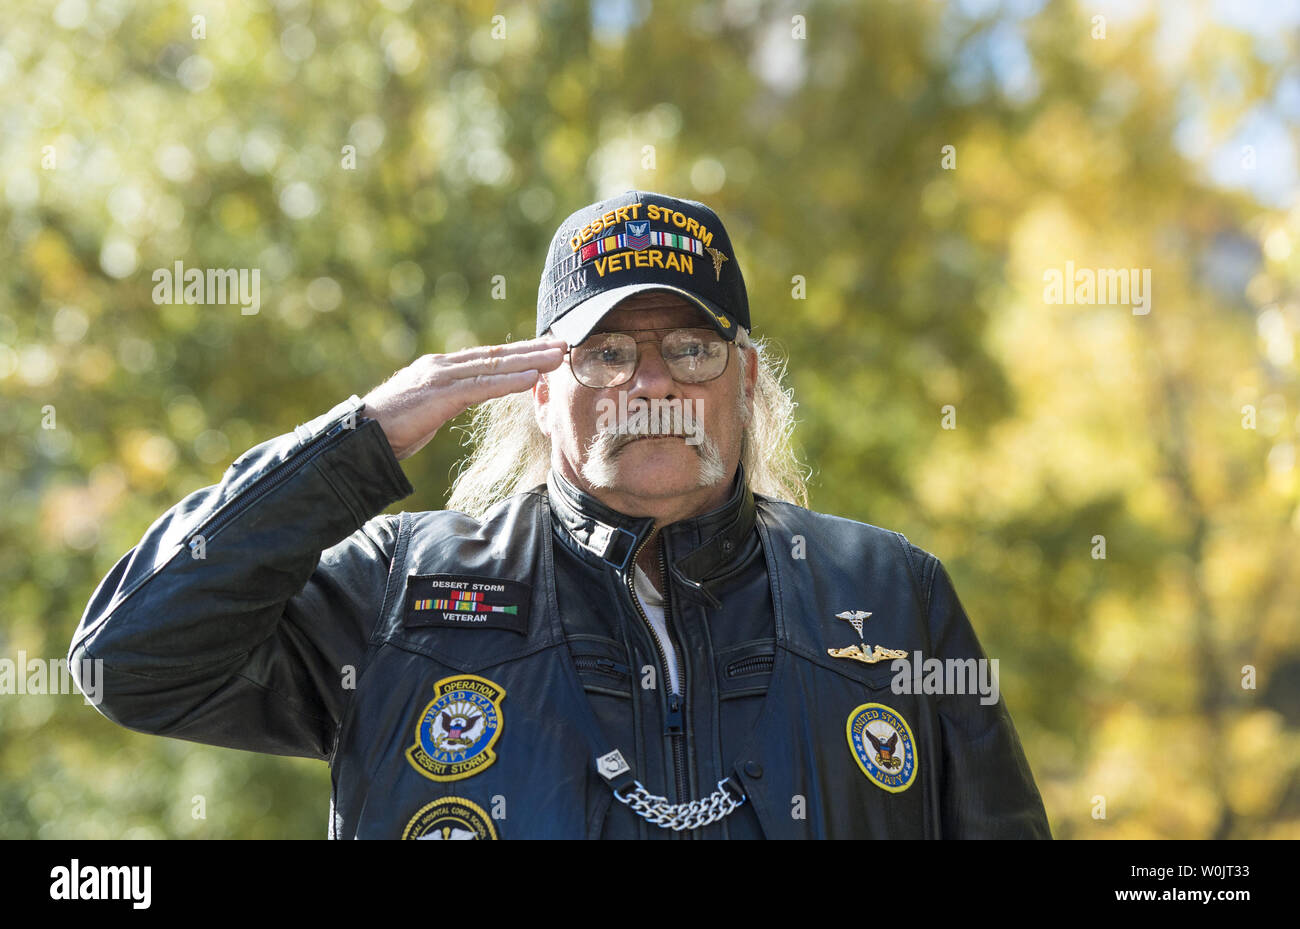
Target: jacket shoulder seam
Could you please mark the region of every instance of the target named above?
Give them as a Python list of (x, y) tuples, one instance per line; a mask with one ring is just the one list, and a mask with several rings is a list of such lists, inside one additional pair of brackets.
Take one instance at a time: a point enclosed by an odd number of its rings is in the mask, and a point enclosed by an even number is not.
[(925, 598), (926, 609), (928, 614), (932, 598), (934, 582), (937, 575), (940, 563), (939, 559), (936, 556), (930, 555), (930, 570), (926, 585)]
[[(933, 576), (933, 566), (923, 587), (922, 581), (924, 574), (924, 563), (920, 570), (915, 563), (913, 550), (922, 551), (907, 539), (903, 533), (895, 531), (893, 534), (899, 543), (902, 550), (909, 575), (912, 580), (913, 588), (926, 615), (929, 614)], [(937, 559), (932, 555), (922, 552), (930, 562), (937, 563)]]

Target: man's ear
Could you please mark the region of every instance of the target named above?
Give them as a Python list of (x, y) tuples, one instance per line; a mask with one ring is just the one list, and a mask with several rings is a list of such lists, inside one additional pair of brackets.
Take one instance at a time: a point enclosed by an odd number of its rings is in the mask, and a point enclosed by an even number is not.
[(754, 402), (758, 371), (758, 357), (757, 352), (752, 346), (746, 349), (738, 349), (748, 353), (748, 362), (746, 366), (746, 374), (744, 387), (751, 410)]
[(542, 372), (531, 391), (533, 402), (533, 410), (536, 421), (542, 432), (549, 438), (550, 432), (548, 423), (549, 417), (549, 386), (546, 375)]

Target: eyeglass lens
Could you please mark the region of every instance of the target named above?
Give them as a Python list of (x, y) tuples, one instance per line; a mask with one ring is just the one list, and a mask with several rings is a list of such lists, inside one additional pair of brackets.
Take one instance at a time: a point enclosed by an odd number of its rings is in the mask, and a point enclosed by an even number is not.
[[(589, 387), (604, 388), (617, 386), (629, 380), (635, 372), (639, 359), (639, 342), (626, 332), (595, 333), (582, 343), (572, 349), (571, 364), (578, 381)], [(643, 340), (644, 342), (657, 341), (661, 355), (671, 375), (680, 383), (699, 383), (715, 379), (725, 371), (729, 355), (726, 341), (710, 330), (679, 329), (668, 332), (661, 340)]]

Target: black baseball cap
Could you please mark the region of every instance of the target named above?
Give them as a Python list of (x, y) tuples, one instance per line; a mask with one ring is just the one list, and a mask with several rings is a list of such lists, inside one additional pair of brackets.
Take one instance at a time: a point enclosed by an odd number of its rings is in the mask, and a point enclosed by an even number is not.
[(549, 330), (573, 346), (583, 341), (610, 310), (633, 294), (655, 290), (673, 291), (703, 310), (716, 330), (729, 341), (735, 340), (737, 325), (751, 329), (745, 284), (727, 232), (714, 211), (703, 203), (642, 191), (629, 191), (578, 210), (561, 223), (551, 242), (538, 293), (536, 336)]

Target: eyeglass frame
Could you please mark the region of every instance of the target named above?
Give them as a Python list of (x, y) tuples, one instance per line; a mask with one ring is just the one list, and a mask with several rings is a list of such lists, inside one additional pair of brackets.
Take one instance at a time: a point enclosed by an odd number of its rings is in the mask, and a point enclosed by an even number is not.
[[(582, 382), (577, 376), (572, 366), (571, 355), (574, 349), (581, 346), (595, 336), (613, 334), (627, 334), (645, 332), (667, 332), (701, 330), (717, 335), (716, 331), (706, 326), (677, 326), (667, 327), (634, 329), (602, 330), (591, 332), (580, 342), (566, 350), (562, 357), (570, 358), (568, 367), (575, 381), (581, 386), (595, 390), (605, 390), (623, 386), (634, 378), (642, 360), (640, 345), (649, 342), (656, 342), (659, 347), (660, 357), (671, 378), (672, 374), (668, 361), (662, 355), (662, 339), (633, 340), (637, 348), (636, 363), (627, 378), (616, 384), (600, 387), (593, 387)], [(711, 383), (724, 375), (729, 367), (731, 340), (721, 339), (727, 347), (726, 359), (722, 370), (715, 376), (702, 381), (680, 382), (674, 377), (674, 382), (692, 385), (696, 384)]]

